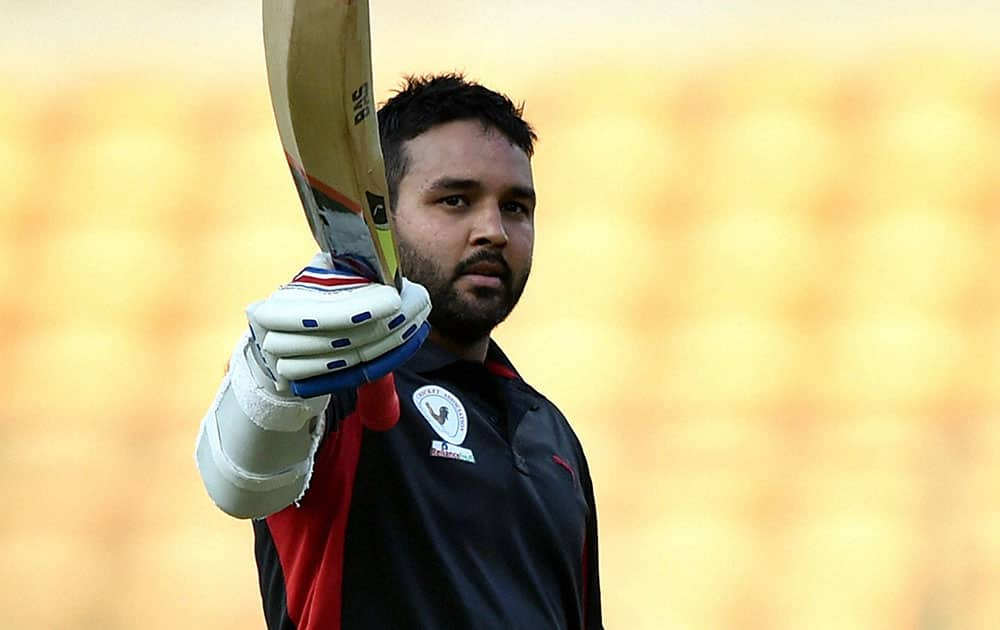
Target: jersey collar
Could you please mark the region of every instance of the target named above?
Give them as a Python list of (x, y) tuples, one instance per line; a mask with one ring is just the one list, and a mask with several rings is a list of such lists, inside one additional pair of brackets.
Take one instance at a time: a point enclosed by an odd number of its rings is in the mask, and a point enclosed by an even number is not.
[[(406, 367), (418, 373), (428, 373), (464, 361), (444, 348), (438, 346), (428, 339), (423, 344), (416, 354), (406, 363)], [(510, 361), (496, 343), (491, 338), (484, 365), (489, 372), (500, 377), (512, 380), (521, 381), (520, 377)]]

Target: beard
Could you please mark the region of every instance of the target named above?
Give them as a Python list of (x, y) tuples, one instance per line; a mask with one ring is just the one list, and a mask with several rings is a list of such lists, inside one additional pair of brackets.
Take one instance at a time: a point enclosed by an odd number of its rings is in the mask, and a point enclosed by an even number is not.
[[(530, 264), (517, 279), (501, 253), (493, 250), (483, 249), (473, 254), (450, 270), (445, 269), (404, 240), (399, 238), (398, 247), (402, 266), (408, 279), (423, 285), (429, 293), (432, 307), (428, 320), (434, 329), (446, 338), (463, 345), (470, 344), (489, 335), (494, 328), (508, 316), (522, 295), (530, 272)], [(502, 267), (501, 286), (497, 288), (480, 286), (468, 291), (460, 291), (456, 284), (466, 270), (479, 263), (493, 263)]]

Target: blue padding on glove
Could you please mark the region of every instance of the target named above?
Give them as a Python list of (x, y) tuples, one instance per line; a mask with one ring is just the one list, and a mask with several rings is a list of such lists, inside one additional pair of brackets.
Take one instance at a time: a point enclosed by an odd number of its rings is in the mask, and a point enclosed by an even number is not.
[(293, 393), (302, 398), (307, 398), (354, 389), (365, 383), (374, 381), (386, 375), (407, 361), (419, 348), (430, 332), (430, 324), (425, 322), (405, 343), (370, 362), (358, 365), (348, 369), (306, 379), (290, 382)]

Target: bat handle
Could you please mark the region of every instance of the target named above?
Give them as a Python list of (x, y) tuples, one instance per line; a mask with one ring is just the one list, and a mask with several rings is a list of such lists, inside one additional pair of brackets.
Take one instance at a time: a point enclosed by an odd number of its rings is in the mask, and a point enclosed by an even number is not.
[(398, 421), (400, 413), (400, 407), (393, 376), (391, 372), (376, 380), (359, 386), (357, 392), (357, 410), (364, 426), (370, 430), (379, 431), (385, 431), (392, 428)]

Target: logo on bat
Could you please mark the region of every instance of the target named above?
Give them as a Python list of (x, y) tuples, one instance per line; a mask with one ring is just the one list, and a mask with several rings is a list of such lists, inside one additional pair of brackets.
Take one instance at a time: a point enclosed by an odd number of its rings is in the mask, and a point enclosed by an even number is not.
[(388, 220), (386, 210), (385, 198), (369, 191), (365, 191), (366, 198), (371, 215), (376, 225), (380, 227), (387, 226)]
[(370, 96), (369, 84), (365, 82), (352, 92), (352, 97), (354, 116), (354, 124), (357, 125), (364, 121), (371, 113)]

